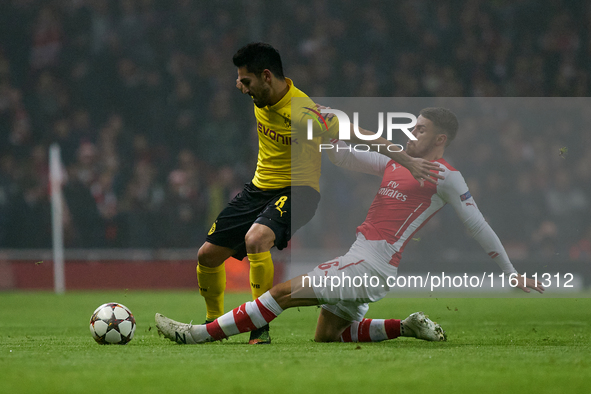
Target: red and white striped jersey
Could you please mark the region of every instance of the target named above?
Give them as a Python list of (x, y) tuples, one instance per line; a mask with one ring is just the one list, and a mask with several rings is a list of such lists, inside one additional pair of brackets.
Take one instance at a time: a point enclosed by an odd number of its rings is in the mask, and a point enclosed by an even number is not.
[(419, 183), (406, 168), (385, 156), (376, 152), (362, 152), (350, 151), (344, 141), (334, 142), (335, 148), (327, 151), (332, 162), (340, 166), (352, 170), (382, 176), (380, 187), (370, 207), (365, 221), (357, 228), (357, 232), (363, 234), (366, 239), (372, 241), (385, 240), (389, 247), (382, 252), (388, 255), (390, 264), (398, 267), (404, 247), (419, 229), (436, 213), (448, 203), (452, 206), (472, 237), (478, 241), (485, 251), (501, 268), (506, 273), (516, 273), (501, 242), (481, 213), (472, 197), (461, 173), (443, 159), (435, 160), (442, 168), (440, 174), (444, 176), (445, 180), (438, 180), (437, 186), (427, 181), (422, 188)]

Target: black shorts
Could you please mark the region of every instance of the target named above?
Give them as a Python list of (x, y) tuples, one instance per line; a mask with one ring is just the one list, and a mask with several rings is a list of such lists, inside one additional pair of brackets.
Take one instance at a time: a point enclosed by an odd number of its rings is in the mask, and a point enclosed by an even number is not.
[(306, 186), (296, 186), (270, 190), (262, 190), (251, 183), (245, 185), (244, 189), (237, 195), (219, 215), (209, 231), (206, 241), (215, 245), (230, 248), (237, 252), (233, 257), (241, 260), (247, 255), (245, 241), (245, 235), (254, 223), (266, 225), (275, 233), (275, 246), (280, 250), (286, 247), (291, 237), (292, 233), (310, 221), (314, 215), (320, 199), (320, 194), (313, 188)]

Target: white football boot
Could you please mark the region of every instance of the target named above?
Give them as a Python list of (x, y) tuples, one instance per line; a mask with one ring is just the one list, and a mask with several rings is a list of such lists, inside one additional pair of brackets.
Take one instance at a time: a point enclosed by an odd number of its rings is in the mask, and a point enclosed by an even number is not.
[(412, 314), (404, 320), (402, 322), (404, 332), (403, 336), (410, 336), (429, 341), (446, 341), (447, 337), (445, 332), (440, 325), (432, 321), (422, 312), (417, 312)]
[[(194, 326), (190, 324), (181, 323), (168, 318), (161, 314), (156, 313), (155, 317), (156, 325), (159, 335), (162, 335), (170, 340), (180, 344), (196, 344), (200, 342), (196, 341), (191, 334), (191, 330)], [(200, 341), (205, 342), (207, 341)]]

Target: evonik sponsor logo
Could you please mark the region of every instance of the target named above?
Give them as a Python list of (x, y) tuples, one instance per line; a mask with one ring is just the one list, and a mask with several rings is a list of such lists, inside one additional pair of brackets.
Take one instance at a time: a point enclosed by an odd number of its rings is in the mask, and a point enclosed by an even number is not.
[(282, 144), (287, 145), (298, 144), (297, 138), (293, 138), (289, 136), (285, 136), (267, 127), (261, 123), (257, 121), (257, 128), (258, 132), (264, 135), (272, 140)]

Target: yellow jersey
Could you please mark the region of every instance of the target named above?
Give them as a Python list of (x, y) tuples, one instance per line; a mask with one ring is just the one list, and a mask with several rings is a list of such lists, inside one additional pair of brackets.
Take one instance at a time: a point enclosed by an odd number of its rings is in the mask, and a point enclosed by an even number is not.
[[(255, 107), (259, 145), (259, 149), (256, 172), (252, 181), (254, 185), (263, 190), (284, 188), (290, 186), (310, 186), (319, 192), (319, 183), (321, 163), (321, 153), (319, 149), (319, 145), (323, 138), (338, 138), (338, 121), (335, 117), (325, 123), (325, 128), (314, 127), (314, 138), (308, 140), (305, 133), (295, 133), (292, 129), (292, 98), (309, 98), (306, 94), (294, 86), (290, 78), (284, 78), (290, 88), (282, 99), (274, 105), (261, 108)], [(306, 109), (297, 109), (298, 114), (294, 114), (294, 122), (302, 123), (309, 117), (313, 116)], [(315, 104), (310, 100), (298, 101), (300, 108), (302, 103), (309, 102), (309, 108), (313, 108)]]

